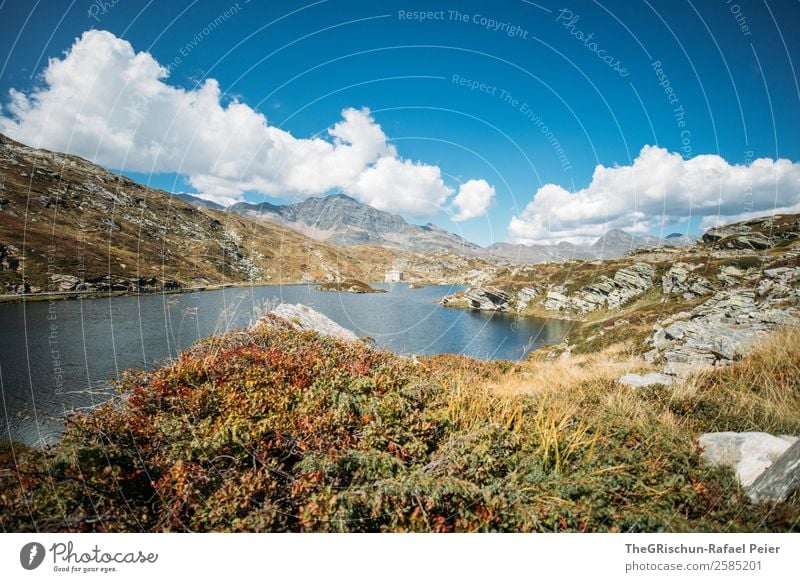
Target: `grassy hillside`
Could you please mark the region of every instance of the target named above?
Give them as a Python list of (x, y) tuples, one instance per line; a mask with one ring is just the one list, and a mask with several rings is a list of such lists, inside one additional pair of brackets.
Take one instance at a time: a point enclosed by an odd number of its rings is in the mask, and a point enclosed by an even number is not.
[[(376, 247), (353, 247), (345, 250), (307, 237), (297, 231), (266, 222), (254, 221), (232, 213), (193, 206), (166, 192), (146, 187), (77, 157), (30, 148), (0, 135), (0, 293), (60, 291), (58, 277), (64, 275), (89, 282), (107, 276), (124, 290), (131, 280), (144, 279), (174, 280), (184, 287), (231, 283), (294, 283), (304, 281), (327, 281), (348, 277), (369, 281), (383, 281), (383, 273), (397, 264), (411, 265), (414, 277), (429, 280), (445, 275), (458, 275), (486, 264), (477, 259), (469, 261), (444, 253), (419, 254)], [(449, 270), (447, 260), (461, 265)]]
[(46, 453), (6, 447), (0, 478), (0, 527), (10, 531), (800, 531), (799, 499), (771, 506), (750, 504), (730, 472), (701, 464), (695, 439), (701, 432), (715, 430), (758, 430), (800, 433), (800, 334), (796, 329), (777, 332), (772, 341), (734, 367), (695, 376), (673, 388), (628, 389), (613, 381), (622, 373), (641, 370), (646, 365), (622, 343), (598, 353), (551, 360), (544, 355), (523, 363), (483, 362), (453, 355), (418, 360), (293, 330), (278, 324), (203, 340), (172, 365), (150, 373), (132, 373), (124, 383), (120, 399), (70, 420), (62, 441)]

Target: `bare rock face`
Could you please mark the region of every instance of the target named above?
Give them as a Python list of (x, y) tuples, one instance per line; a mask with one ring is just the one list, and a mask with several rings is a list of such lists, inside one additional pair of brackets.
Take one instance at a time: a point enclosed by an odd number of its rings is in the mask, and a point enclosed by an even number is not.
[[(348, 341), (355, 341), (359, 339), (354, 332), (343, 327), (333, 321), (326, 316), (305, 305), (299, 304), (282, 304), (269, 313), (286, 321), (296, 329), (304, 331), (315, 331), (321, 335), (333, 337)], [(257, 325), (269, 324), (270, 319), (262, 316)]]
[(702, 237), (703, 242), (719, 249), (740, 250), (762, 250), (772, 248), (784, 241), (797, 239), (800, 234), (796, 217), (789, 215), (774, 215), (769, 217), (754, 219), (738, 223), (710, 229)]
[(545, 308), (550, 311), (561, 311), (570, 309), (572, 304), (570, 298), (561, 292), (557, 291), (548, 291), (546, 295)]
[(727, 287), (733, 286), (740, 283), (744, 277), (748, 275), (748, 272), (732, 265), (724, 266), (719, 269), (717, 276), (718, 281), (723, 285)]
[(744, 235), (750, 233), (750, 228), (742, 224), (734, 224), (720, 227), (712, 228), (705, 232), (702, 237), (702, 241), (706, 243), (715, 243), (724, 239), (740, 235)]
[(541, 290), (535, 287), (524, 287), (518, 291), (517, 296), (517, 310), (520, 311), (526, 309), (530, 302), (540, 295)]
[(698, 443), (702, 450), (701, 457), (704, 461), (714, 466), (723, 466), (732, 468), (743, 487), (748, 488), (774, 463), (786, 453), (788, 449), (798, 442), (798, 437), (790, 436), (774, 436), (767, 433), (757, 432), (719, 432), (702, 434), (699, 438)]

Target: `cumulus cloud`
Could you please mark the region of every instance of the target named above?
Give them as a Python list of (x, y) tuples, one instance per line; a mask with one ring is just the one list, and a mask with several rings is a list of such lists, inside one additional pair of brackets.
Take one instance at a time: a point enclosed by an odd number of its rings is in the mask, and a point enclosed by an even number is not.
[(441, 170), (437, 167), (413, 162), (392, 157), (382, 157), (374, 164), (363, 171), (349, 190), (363, 201), (378, 209), (422, 216), (434, 214), (452, 193), (452, 189), (446, 186), (441, 177)]
[(478, 180), (470, 180), (462, 184), (459, 188), (458, 193), (452, 201), (451, 209), (454, 213), (452, 219), (455, 221), (463, 221), (485, 215), (489, 208), (494, 204), (495, 196), (495, 189), (484, 180), (480, 179)]
[(786, 159), (755, 159), (748, 165), (730, 164), (718, 155), (700, 155), (688, 160), (657, 146), (645, 146), (631, 165), (610, 167), (598, 165), (588, 186), (573, 193), (553, 184), (541, 186), (521, 214), (513, 217), (509, 225), (509, 236), (515, 241), (525, 243), (553, 243), (567, 241), (579, 244), (591, 242), (610, 228), (623, 228), (631, 232), (657, 232), (662, 224), (679, 223), (692, 217), (703, 216), (702, 226), (706, 227), (760, 214), (800, 211), (800, 164)]
[(324, 137), (298, 138), (269, 124), (265, 116), (238, 100), (227, 102), (217, 82), (211, 78), (191, 90), (167, 84), (168, 71), (147, 52), (135, 52), (130, 43), (106, 31), (87, 30), (61, 58), (50, 59), (38, 87), (27, 93), (11, 89), (4, 114), (0, 118), (0, 131), (26, 144), (76, 154), (108, 167), (139, 172), (174, 172), (187, 176), (188, 182), (206, 198), (225, 203), (240, 200), (244, 192), (253, 191), (281, 198), (300, 199), (338, 189), (377, 207), (414, 216), (428, 216), (436, 213), (454, 192), (444, 184), (439, 167), (402, 159), (368, 109), (347, 109)]

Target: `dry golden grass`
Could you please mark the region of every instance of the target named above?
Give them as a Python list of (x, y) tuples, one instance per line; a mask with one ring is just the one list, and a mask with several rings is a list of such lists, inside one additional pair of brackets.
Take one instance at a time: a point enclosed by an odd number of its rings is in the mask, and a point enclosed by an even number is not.
[(648, 366), (639, 356), (630, 355), (628, 344), (615, 344), (599, 352), (558, 357), (552, 359), (532, 360), (524, 363), (521, 370), (510, 372), (496, 382), (489, 386), (495, 394), (509, 396), (526, 394), (532, 395), (573, 393), (585, 385), (612, 382), (624, 374), (646, 370)]
[(628, 373), (643, 373), (654, 370), (624, 343), (614, 344), (600, 351), (561, 358), (531, 360), (491, 373), (483, 369), (479, 373), (467, 363), (448, 367), (449, 396), (446, 400), (446, 417), (459, 432), (474, 433), (485, 427), (488, 419), (519, 435), (535, 436), (544, 466), (559, 473), (580, 453), (584, 463), (591, 458), (598, 439), (613, 439), (615, 431), (622, 430), (689, 446), (701, 432), (721, 430), (747, 430), (800, 434), (800, 328), (778, 330), (747, 357), (736, 365), (704, 371), (668, 387), (630, 388), (619, 385), (617, 378)]
[(740, 362), (732, 366), (699, 373), (676, 386), (671, 395), (673, 408), (693, 413), (708, 429), (731, 430), (758, 430), (770, 432), (800, 433), (800, 348), (800, 327), (788, 327), (772, 333), (769, 337)]

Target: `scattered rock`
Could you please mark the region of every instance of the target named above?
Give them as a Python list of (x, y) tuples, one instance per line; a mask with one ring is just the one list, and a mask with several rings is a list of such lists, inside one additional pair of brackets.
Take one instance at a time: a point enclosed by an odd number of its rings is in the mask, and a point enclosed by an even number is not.
[(644, 375), (634, 374), (627, 374), (619, 378), (618, 382), (622, 385), (635, 388), (659, 385), (670, 386), (674, 380), (671, 376), (661, 373), (653, 372)]
[(19, 269), (21, 259), (18, 248), (12, 245), (0, 245), (0, 270), (11, 270), (15, 271)]
[[(305, 305), (299, 304), (282, 304), (269, 313), (287, 322), (296, 329), (304, 331), (315, 331), (321, 335), (333, 337), (349, 341), (359, 340), (354, 332), (339, 325), (326, 316)], [(269, 316), (260, 318), (258, 324), (269, 324), (271, 320)]]
[(662, 289), (665, 294), (671, 294), (673, 293), (681, 295), (686, 299), (707, 295), (714, 292), (714, 286), (705, 278), (691, 273), (699, 266), (681, 262), (677, 262), (662, 277)]
[(103, 217), (100, 222), (111, 230), (117, 232), (121, 231), (122, 229), (118, 223), (111, 218), (107, 217)]
[(747, 488), (755, 482), (762, 473), (775, 462), (793, 445), (798, 442), (799, 438), (792, 436), (775, 436), (761, 432), (718, 432), (702, 434), (698, 439), (698, 443), (702, 449), (701, 458), (713, 466), (723, 466), (732, 468), (743, 487)]
[(794, 268), (771, 270), (755, 290), (740, 287), (721, 291), (689, 312), (676, 314), (656, 324), (650, 342), (653, 349), (644, 356), (649, 363), (664, 362), (666, 373), (683, 376), (703, 367), (727, 365), (740, 359), (758, 341), (777, 326), (795, 323), (800, 313), (797, 307), (800, 299), (796, 285)]
[(56, 287), (55, 291), (64, 292), (74, 290), (82, 282), (79, 278), (75, 276), (63, 274), (55, 274), (50, 276), (51, 283)]

